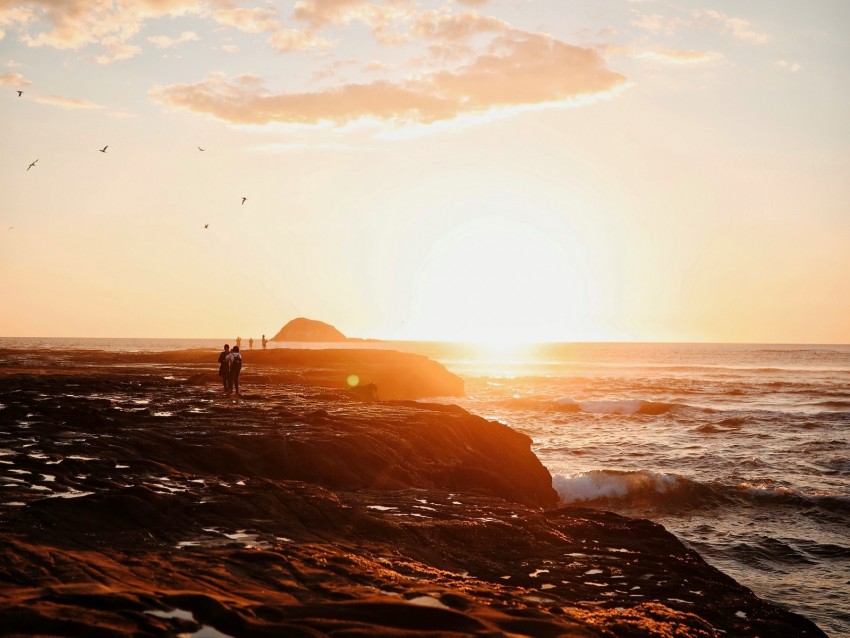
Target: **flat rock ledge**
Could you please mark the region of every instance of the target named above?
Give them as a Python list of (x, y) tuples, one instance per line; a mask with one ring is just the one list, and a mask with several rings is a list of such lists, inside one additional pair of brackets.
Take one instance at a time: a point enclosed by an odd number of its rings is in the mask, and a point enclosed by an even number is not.
[(84, 366), (78, 362), (75, 370), (0, 373), (0, 533), (4, 548), (0, 564), (0, 634), (67, 636), (180, 636), (205, 630), (205, 635), (322, 637), (329, 636), (536, 636), (617, 637), (824, 636), (812, 622), (763, 600), (711, 566), (657, 524), (590, 509), (558, 507), (549, 474), (532, 453), (528, 437), (454, 407), (403, 401), (362, 402), (345, 390), (301, 383), (254, 384), (238, 403), (221, 398), (215, 387), (189, 383), (190, 369), (165, 380), (140, 362), (109, 368), (105, 362)]

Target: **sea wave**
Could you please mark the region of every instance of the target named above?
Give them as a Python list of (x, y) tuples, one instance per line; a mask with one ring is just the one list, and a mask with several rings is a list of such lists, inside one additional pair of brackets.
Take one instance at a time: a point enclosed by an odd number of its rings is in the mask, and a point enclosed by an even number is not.
[(846, 410), (850, 409), (850, 400), (829, 400), (825, 401), (822, 401), (812, 404), (817, 407), (838, 409), (839, 410)]
[(631, 415), (635, 414), (652, 415), (658, 415), (665, 414), (677, 409), (689, 407), (683, 404), (640, 399), (598, 400), (577, 400), (570, 398), (563, 398), (554, 400), (529, 397), (516, 397), (498, 401), (499, 406), (504, 408), (556, 412), (579, 412), (593, 414)]
[(617, 501), (626, 504), (652, 503), (670, 505), (681, 504), (693, 499), (697, 502), (705, 503), (707, 498), (716, 501), (718, 495), (712, 487), (686, 478), (679, 475), (649, 471), (595, 470), (571, 476), (555, 475), (553, 479), (553, 486), (564, 503), (588, 503)]
[(815, 507), (834, 512), (850, 512), (850, 495), (831, 491), (808, 491), (767, 482), (760, 484), (744, 483), (700, 482), (675, 474), (647, 471), (596, 470), (569, 476), (557, 474), (553, 478), (553, 486), (564, 504), (581, 504), (630, 507), (634, 506), (653, 507), (686, 511), (693, 508), (746, 502), (750, 505), (769, 507), (784, 505), (799, 508)]
[(850, 514), (850, 495), (827, 490), (807, 491), (796, 488), (785, 486), (753, 484), (745, 482), (737, 486), (740, 491), (755, 501), (760, 501), (770, 504), (788, 504), (795, 505), (816, 506), (833, 511), (846, 511)]

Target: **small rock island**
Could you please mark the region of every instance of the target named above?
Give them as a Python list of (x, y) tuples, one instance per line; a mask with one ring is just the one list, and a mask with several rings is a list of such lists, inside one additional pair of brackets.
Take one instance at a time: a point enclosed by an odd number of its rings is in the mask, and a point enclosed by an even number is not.
[(270, 341), (277, 342), (343, 342), (348, 340), (345, 335), (333, 326), (321, 321), (301, 317), (292, 320), (285, 324)]

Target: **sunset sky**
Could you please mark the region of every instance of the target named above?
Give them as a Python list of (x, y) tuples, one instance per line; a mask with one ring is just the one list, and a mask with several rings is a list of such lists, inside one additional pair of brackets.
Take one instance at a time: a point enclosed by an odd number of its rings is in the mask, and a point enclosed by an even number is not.
[(0, 336), (223, 337), (270, 335), (298, 315), (328, 321), (350, 336), (401, 339), (540, 341), (611, 340), (848, 343), (850, 337), (850, 3), (845, 0), (445, 0), (303, 0), (299, 2), (152, 0), (0, 0), (0, 295)]

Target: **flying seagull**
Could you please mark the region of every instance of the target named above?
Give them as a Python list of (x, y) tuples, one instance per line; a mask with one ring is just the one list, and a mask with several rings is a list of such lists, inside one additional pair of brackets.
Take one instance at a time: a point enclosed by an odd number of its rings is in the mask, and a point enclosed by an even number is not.
[(199, 151), (205, 151), (205, 149), (204, 149), (199, 146), (198, 147)]
[(28, 166), (27, 171), (31, 169), (30, 168), (34, 167), (39, 160), (37, 159), (36, 159)]
[(101, 149), (99, 149), (101, 153), (106, 153), (106, 149), (108, 148), (108, 144)]
[(23, 91), (21, 90), (17, 90), (18, 97), (20, 97), (22, 95)]
[(205, 224), (204, 227), (206, 229), (208, 228), (209, 224)]
[(241, 205), (242, 204), (243, 206), (247, 198), (246, 197), (242, 197)]

